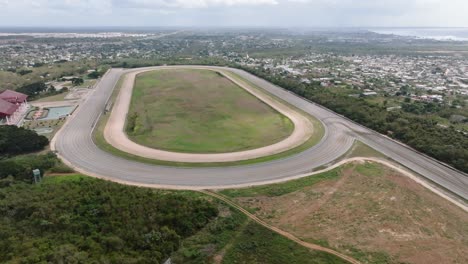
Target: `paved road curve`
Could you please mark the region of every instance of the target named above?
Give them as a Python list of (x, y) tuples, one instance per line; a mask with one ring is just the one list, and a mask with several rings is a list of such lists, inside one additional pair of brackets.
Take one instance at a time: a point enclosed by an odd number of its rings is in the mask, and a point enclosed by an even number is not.
[(276, 180), (310, 172), (317, 167), (328, 164), (345, 153), (352, 145), (355, 139), (360, 140), (405, 166), (458, 195), (468, 200), (468, 175), (446, 166), (388, 138), (356, 124), (326, 109), (305, 100), (266, 81), (241, 70), (222, 68), (231, 71), (252, 82), (260, 87), (318, 118), (322, 121), (326, 128), (325, 136), (319, 144), (299, 154), (283, 159), (259, 164), (218, 168), (180, 168), (150, 165), (124, 159), (100, 150), (92, 141), (92, 129), (98, 117), (102, 112), (108, 99), (111, 94), (116, 83), (122, 74), (132, 70), (111, 69), (102, 79), (88, 99), (74, 114), (72, 118), (56, 137), (53, 143), (60, 156), (79, 171), (92, 175), (139, 184), (154, 184), (166, 186), (177, 186), (191, 188), (244, 185)]

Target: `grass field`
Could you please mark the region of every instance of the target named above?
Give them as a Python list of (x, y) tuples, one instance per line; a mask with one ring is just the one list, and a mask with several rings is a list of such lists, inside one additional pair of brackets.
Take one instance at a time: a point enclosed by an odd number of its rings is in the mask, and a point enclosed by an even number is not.
[[(315, 118), (289, 104), (286, 102), (267, 93), (265, 95), (276, 99), (308, 117), (311, 123), (313, 124), (314, 132), (310, 138), (303, 144), (299, 146), (289, 150), (276, 154), (254, 159), (232, 162), (208, 163), (194, 163), (172, 162), (146, 158), (134, 155), (120, 150), (112, 146), (105, 140), (103, 132), (109, 118), (110, 114), (102, 115), (93, 131), (93, 141), (99, 148), (114, 155), (127, 159), (149, 164), (158, 165), (184, 167), (220, 167), (244, 165), (266, 162), (291, 156), (307, 150), (317, 144), (322, 138), (324, 136), (325, 130), (321, 122)], [(232, 78), (236, 79), (236, 81), (247, 84), (254, 89), (261, 92), (264, 92), (264, 90), (234, 74), (224, 72)], [(120, 91), (123, 81), (123, 77), (118, 81), (109, 101), (112, 105), (114, 103)]]
[(270, 224), (291, 233), (308, 242), (322, 244), (358, 259), (364, 263), (468, 263), (468, 214), (459, 208), (408, 178), (380, 164), (366, 162), (349, 164), (324, 173), (284, 183), (234, 190), (225, 190), (220, 193), (232, 198), (239, 204)]
[(130, 138), (140, 144), (159, 149), (181, 152), (198, 153), (214, 153), (231, 152), (252, 149), (273, 144), (285, 138), (291, 134), (294, 128), (290, 120), (216, 72), (205, 70), (162, 70), (140, 74), (137, 78), (133, 92), (132, 101), (127, 120), (127, 132)]
[(67, 92), (63, 92), (55, 95), (44, 97), (41, 98), (33, 101), (33, 103), (36, 102), (51, 102), (60, 101), (64, 101), (66, 96), (69, 93)]

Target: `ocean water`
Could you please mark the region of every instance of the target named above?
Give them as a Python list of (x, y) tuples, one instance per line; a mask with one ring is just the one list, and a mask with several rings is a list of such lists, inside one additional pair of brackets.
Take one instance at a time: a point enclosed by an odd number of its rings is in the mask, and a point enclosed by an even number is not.
[(426, 39), (442, 40), (451, 41), (468, 41), (468, 28), (371, 28), (367, 30), (377, 33), (382, 34), (392, 34), (394, 35), (412, 37)]

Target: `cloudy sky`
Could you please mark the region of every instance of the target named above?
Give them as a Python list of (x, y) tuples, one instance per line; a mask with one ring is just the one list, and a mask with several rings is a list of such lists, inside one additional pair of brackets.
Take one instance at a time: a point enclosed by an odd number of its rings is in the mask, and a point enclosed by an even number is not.
[(455, 27), (468, 27), (468, 0), (0, 0), (0, 26), (153, 26), (242, 26), (307, 27), (405, 27), (425, 26), (430, 27), (438, 26)]

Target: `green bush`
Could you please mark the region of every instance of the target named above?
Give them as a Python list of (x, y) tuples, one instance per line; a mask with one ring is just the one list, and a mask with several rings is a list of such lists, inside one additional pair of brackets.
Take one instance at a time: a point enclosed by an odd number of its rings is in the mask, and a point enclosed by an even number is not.
[(14, 155), (37, 151), (41, 150), (50, 143), (47, 138), (43, 136), (39, 135), (35, 132), (24, 128), (13, 126), (0, 126), (0, 156)]
[(56, 166), (64, 166), (57, 158), (55, 154), (50, 152), (50, 153), (43, 155), (31, 155), (21, 156), (4, 160), (0, 160), (0, 180), (9, 177), (13, 177), (14, 179), (28, 182), (32, 182), (33, 179), (32, 174), (32, 169), (39, 169), (43, 175), (45, 171), (46, 171)]
[(199, 231), (218, 214), (217, 210), (208, 200), (170, 192), (160, 192), (150, 189), (127, 186), (81, 176), (57, 176), (44, 180), (42, 184), (32, 185), (18, 182), (0, 189), (0, 258), (0, 262), (29, 263), (161, 263), (180, 247), (181, 241)]

